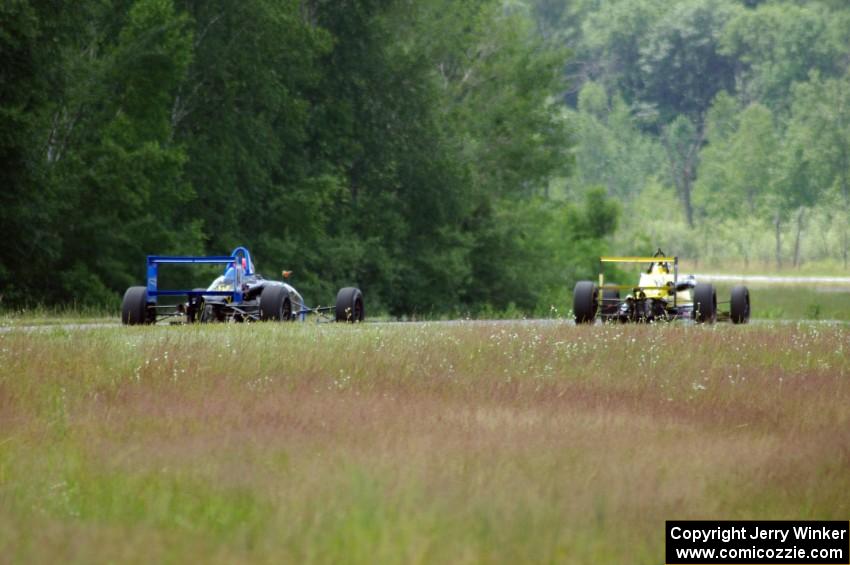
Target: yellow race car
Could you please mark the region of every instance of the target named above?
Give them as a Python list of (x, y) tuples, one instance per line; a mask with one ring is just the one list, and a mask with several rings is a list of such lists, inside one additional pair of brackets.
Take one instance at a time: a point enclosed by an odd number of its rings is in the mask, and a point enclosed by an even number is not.
[[(736, 324), (746, 323), (750, 316), (750, 296), (746, 286), (733, 287), (729, 302), (718, 302), (716, 290), (712, 284), (698, 283), (693, 275), (680, 276), (678, 270), (678, 256), (668, 257), (659, 249), (653, 257), (600, 257), (601, 263), (636, 263), (649, 265), (646, 271), (641, 273), (638, 285), (605, 284), (604, 277), (600, 272), (598, 284), (591, 281), (581, 281), (576, 284), (573, 297), (573, 312), (577, 324), (594, 322), (598, 316), (604, 321), (641, 322), (668, 321), (678, 319), (691, 319), (699, 323), (712, 323), (716, 321), (731, 321)], [(621, 298), (620, 291), (627, 291), (626, 297)]]

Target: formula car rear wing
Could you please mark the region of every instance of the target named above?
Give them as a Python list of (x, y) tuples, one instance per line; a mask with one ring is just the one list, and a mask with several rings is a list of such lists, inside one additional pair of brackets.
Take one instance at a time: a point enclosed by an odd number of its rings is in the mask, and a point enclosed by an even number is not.
[(666, 257), (662, 256), (648, 257), (626, 256), (604, 256), (599, 258), (601, 262), (636, 263), (653, 263), (657, 262), (678, 264), (678, 257)]
[[(636, 263), (641, 264), (664, 263), (673, 263), (674, 282), (678, 280), (678, 256), (668, 257), (660, 253), (653, 257), (639, 256), (604, 256), (600, 257), (600, 263)], [(616, 288), (621, 289), (634, 287), (634, 285), (609, 285), (605, 288)], [(602, 288), (604, 280), (600, 272), (599, 279), (599, 287)]]
[[(237, 247), (230, 256), (163, 256), (155, 255), (147, 257), (147, 280), (146, 284), (148, 301), (156, 304), (158, 296), (230, 296), (236, 304), (241, 302), (243, 298), (242, 284), (244, 275), (253, 273), (253, 266), (249, 252), (243, 247)], [(158, 267), (162, 264), (221, 264), (232, 265), (234, 269), (235, 279), (232, 291), (195, 290), (187, 289), (174, 289), (162, 290), (158, 288)]]
[[(641, 264), (664, 263), (672, 263), (674, 279), (673, 282), (674, 288), (678, 288), (678, 256), (669, 257), (664, 255), (660, 249), (654, 256), (604, 256), (600, 257), (600, 263), (634, 263)], [(604, 276), (600, 270), (599, 276), (598, 289), (600, 304), (603, 300), (603, 293), (604, 289), (612, 289), (621, 290), (639, 288), (635, 285), (620, 285), (604, 284)], [(644, 290), (663, 290), (665, 287), (639, 287)], [(677, 303), (676, 294), (674, 291), (673, 296), (674, 306)]]

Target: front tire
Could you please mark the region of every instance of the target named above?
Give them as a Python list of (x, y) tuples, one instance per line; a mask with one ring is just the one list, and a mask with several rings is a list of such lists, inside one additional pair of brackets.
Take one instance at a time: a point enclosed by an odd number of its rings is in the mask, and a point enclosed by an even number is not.
[(260, 312), (261, 320), (266, 321), (289, 321), (293, 319), (291, 302), (288, 290), (282, 286), (274, 285), (263, 288), (260, 298)]
[(589, 281), (581, 281), (576, 284), (574, 291), (573, 304), (574, 317), (576, 324), (591, 323), (595, 320), (598, 307), (598, 290), (595, 284)]
[(135, 286), (127, 289), (122, 300), (122, 310), (121, 319), (123, 324), (128, 325), (150, 324), (155, 321), (155, 312), (148, 307), (148, 298), (146, 286)]
[(731, 292), (730, 309), (731, 321), (735, 324), (740, 324), (747, 323), (750, 317), (750, 297), (747, 287), (743, 286), (734, 286)]
[(346, 287), (339, 290), (336, 298), (335, 313), (335, 318), (337, 322), (349, 322), (354, 323), (363, 321), (365, 316), (364, 302), (362, 293), (358, 288), (352, 287)]
[(712, 284), (697, 284), (694, 289), (694, 319), (699, 323), (712, 323), (716, 322), (717, 305), (716, 290)]

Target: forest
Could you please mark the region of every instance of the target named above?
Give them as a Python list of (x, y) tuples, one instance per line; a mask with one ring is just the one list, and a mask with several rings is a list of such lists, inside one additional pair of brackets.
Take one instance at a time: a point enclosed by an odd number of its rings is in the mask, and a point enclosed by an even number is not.
[(143, 281), (145, 254), (221, 254), (245, 244), (267, 277), (289, 268), (304, 296), (330, 296), (338, 286), (357, 283), (374, 311), (419, 316), (496, 312), (540, 313), (564, 308), (575, 280), (595, 275), (599, 253), (649, 253), (659, 246), (706, 266), (730, 262), (794, 269), (810, 263), (846, 273), (850, 241), (850, 7), (843, 0), (467, 0), (2, 0), (0, 15), (0, 309), (45, 305), (115, 306), (125, 288)]

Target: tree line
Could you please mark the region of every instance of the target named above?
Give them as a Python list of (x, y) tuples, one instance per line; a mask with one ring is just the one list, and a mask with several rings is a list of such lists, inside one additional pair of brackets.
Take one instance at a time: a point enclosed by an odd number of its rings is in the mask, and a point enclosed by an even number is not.
[(293, 269), (297, 285), (312, 301), (327, 300), (338, 286), (358, 283), (372, 307), (396, 315), (439, 315), (514, 310), (539, 314), (563, 307), (575, 280), (594, 276), (600, 252), (647, 253), (658, 247), (705, 262), (733, 259), (798, 266), (807, 261), (831, 261), (846, 268), (850, 243), (850, 9), (843, 1), (743, 0), (96, 0), (5, 0), (0, 12), (0, 308), (16, 308), (33, 303), (115, 305), (124, 288), (142, 281), (145, 254), (222, 254), (241, 244), (251, 248), (261, 273)]
[(576, 174), (561, 183), (568, 198), (588, 185), (599, 184), (622, 203), (625, 211), (614, 245), (624, 252), (658, 245), (713, 264), (731, 260), (799, 267), (806, 260), (848, 269), (850, 202), (850, 6), (843, 1), (743, 0), (646, 0), (602, 2), (595, 0), (537, 0), (534, 5), (540, 29), (575, 52), (566, 69), (571, 84), (564, 100), (578, 140)]
[[(260, 270), (273, 277), (282, 268), (294, 270), (297, 286), (315, 301), (331, 296), (339, 285), (357, 283), (368, 296), (370, 307), (397, 315), (536, 308), (562, 300), (568, 271), (588, 260), (614, 226), (615, 212), (603, 211), (605, 226), (588, 229), (585, 211), (602, 196), (597, 192), (574, 204), (545, 198), (551, 178), (571, 175), (573, 138), (560, 103), (567, 49), (539, 35), (530, 11), (494, 0), (459, 2), (447, 0), (82, 0), (78, 2), (8, 0), (0, 8), (0, 215), (0, 289), (3, 307), (40, 303), (114, 304), (124, 288), (143, 281), (145, 254), (222, 254), (242, 243), (251, 249)], [(573, 245), (580, 242), (587, 251), (582, 257), (564, 254), (556, 262), (550, 252)]]

